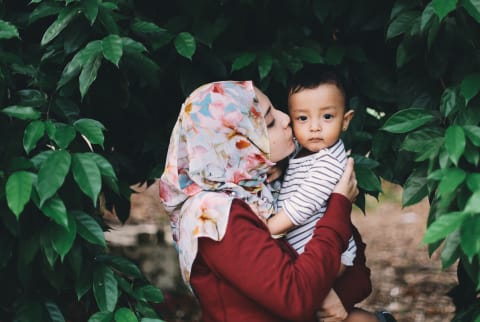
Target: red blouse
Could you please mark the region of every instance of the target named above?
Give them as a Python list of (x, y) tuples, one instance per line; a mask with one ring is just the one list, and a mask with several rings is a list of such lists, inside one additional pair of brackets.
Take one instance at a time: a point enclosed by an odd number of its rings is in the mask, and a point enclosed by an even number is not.
[[(307, 245), (303, 254), (297, 255), (286, 241), (272, 239), (266, 225), (254, 214), (246, 203), (237, 199), (233, 201), (227, 230), (223, 239), (219, 242), (206, 238), (199, 238), (198, 253), (192, 268), (190, 282), (201, 306), (204, 322), (235, 322), (256, 321), (260, 322), (299, 321), (306, 322), (315, 320), (315, 316), (329, 290), (334, 287), (347, 310), (351, 309), (354, 304), (364, 299), (371, 292), (370, 272), (365, 265), (364, 244), (357, 238), (357, 252), (355, 266), (347, 269), (340, 278), (336, 278), (340, 264), (340, 255), (346, 248), (353, 229), (350, 220), (351, 202), (339, 194), (332, 194), (327, 211), (322, 219), (317, 223), (313, 237)], [(358, 232), (354, 229), (355, 236), (359, 237)]]

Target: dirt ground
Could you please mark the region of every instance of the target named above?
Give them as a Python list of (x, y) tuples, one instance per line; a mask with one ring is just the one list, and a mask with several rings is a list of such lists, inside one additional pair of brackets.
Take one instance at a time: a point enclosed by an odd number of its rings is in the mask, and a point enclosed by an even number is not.
[[(400, 205), (401, 188), (384, 183), (384, 194), (380, 196), (379, 201), (367, 197), (367, 212), (365, 217), (357, 208), (352, 215), (352, 220), (361, 233), (366, 244), (367, 264), (371, 268), (373, 288), (372, 294), (358, 306), (368, 310), (386, 309), (393, 312), (399, 322), (440, 322), (449, 321), (453, 318), (454, 307), (450, 299), (446, 294), (456, 282), (455, 265), (445, 271), (441, 270), (440, 257), (436, 254), (429, 258), (426, 246), (421, 245), (421, 240), (425, 231), (429, 205), (426, 201), (414, 206), (402, 209)], [(131, 217), (126, 225), (114, 229), (107, 235), (112, 251), (126, 256), (137, 262), (147, 277), (164, 291), (166, 299), (158, 308), (163, 314), (167, 322), (197, 321), (199, 314), (197, 302), (184, 290), (179, 276), (175, 250), (168, 243), (168, 236), (162, 234), (165, 223), (160, 215), (161, 209), (154, 186), (145, 192), (133, 197)]]
[(385, 195), (381, 195), (378, 202), (374, 199), (368, 199), (366, 217), (359, 210), (355, 211), (352, 218), (354, 223), (361, 233), (367, 246), (366, 252), (367, 264), (372, 272), (373, 293), (359, 306), (371, 310), (377, 310), (383, 308), (393, 312), (399, 322), (437, 322), (452, 321), (454, 310), (454, 305), (446, 294), (456, 283), (456, 265), (452, 266), (445, 271), (441, 270), (441, 260), (436, 252), (431, 259), (428, 255), (427, 247), (420, 244), (425, 231), (429, 207), (427, 200), (416, 205), (401, 209), (401, 189), (392, 185), (384, 184)]

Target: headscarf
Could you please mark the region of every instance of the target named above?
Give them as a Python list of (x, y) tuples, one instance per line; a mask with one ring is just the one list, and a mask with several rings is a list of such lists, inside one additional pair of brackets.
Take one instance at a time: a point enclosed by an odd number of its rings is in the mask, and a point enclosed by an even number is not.
[(176, 244), (183, 279), (189, 285), (191, 268), (197, 253), (199, 237), (207, 237), (217, 241), (222, 240), (226, 231), (233, 198), (242, 198), (262, 220), (272, 214), (273, 198), (264, 184), (268, 170), (273, 164), (269, 159), (269, 142), (265, 120), (251, 81), (222, 81), (204, 85), (194, 91), (183, 104), (177, 121), (172, 132), (164, 172), (159, 180), (161, 200), (170, 217), (173, 239)]

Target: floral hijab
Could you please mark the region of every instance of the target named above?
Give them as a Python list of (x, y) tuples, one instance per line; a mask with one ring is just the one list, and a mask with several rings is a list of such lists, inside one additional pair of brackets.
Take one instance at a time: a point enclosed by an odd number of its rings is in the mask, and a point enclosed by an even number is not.
[(177, 247), (181, 271), (185, 282), (189, 284), (191, 268), (197, 253), (198, 237), (207, 237), (217, 241), (222, 239), (226, 231), (233, 198), (242, 198), (260, 218), (266, 218), (272, 213), (272, 197), (264, 185), (267, 171), (273, 164), (269, 159), (269, 143), (266, 124), (251, 81), (223, 81), (204, 85), (194, 91), (183, 104), (176, 124), (172, 132), (164, 172), (160, 179), (160, 197), (170, 217), (173, 237)]

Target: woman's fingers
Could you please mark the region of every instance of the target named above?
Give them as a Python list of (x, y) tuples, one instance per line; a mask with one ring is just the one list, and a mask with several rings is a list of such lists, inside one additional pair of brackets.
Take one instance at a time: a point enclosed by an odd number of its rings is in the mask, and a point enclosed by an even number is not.
[(347, 198), (352, 201), (355, 199), (358, 194), (357, 182), (354, 171), (354, 162), (352, 158), (348, 158), (344, 174), (343, 174), (335, 188), (334, 192), (342, 194)]

